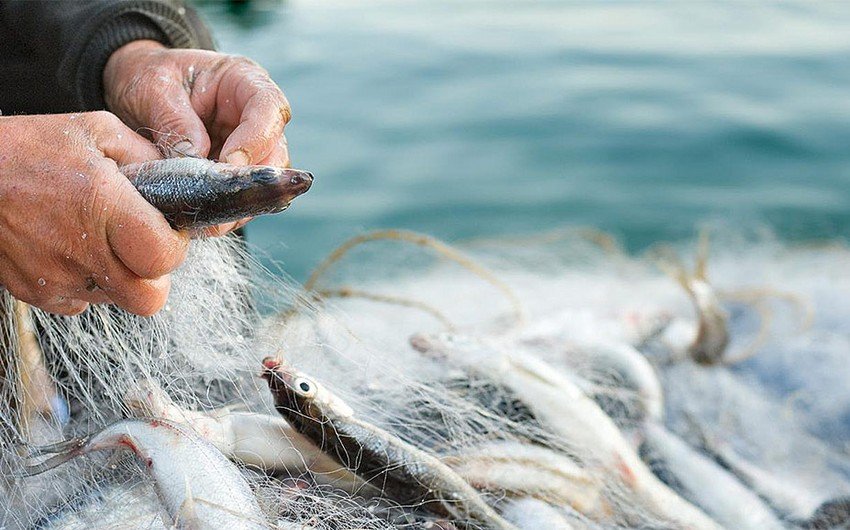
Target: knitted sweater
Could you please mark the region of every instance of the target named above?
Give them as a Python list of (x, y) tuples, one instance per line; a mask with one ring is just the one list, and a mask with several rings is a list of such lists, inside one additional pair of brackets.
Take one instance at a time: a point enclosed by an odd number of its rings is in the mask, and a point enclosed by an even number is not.
[(156, 40), (170, 47), (213, 49), (213, 44), (209, 32), (192, 9), (179, 0), (0, 0), (0, 112), (5, 115), (15, 114), (52, 113), (104, 109), (103, 70), (110, 55), (121, 46), (135, 40), (146, 39)]

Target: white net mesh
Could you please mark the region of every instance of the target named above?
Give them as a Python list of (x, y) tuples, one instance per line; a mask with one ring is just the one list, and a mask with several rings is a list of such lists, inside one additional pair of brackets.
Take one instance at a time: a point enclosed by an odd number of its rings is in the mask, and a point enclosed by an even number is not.
[[(95, 307), (78, 317), (57, 317), (24, 307), (3, 294), (2, 437), (1, 527), (10, 528), (154, 528), (188, 525), (206, 509), (195, 493), (219, 481), (200, 457), (179, 497), (187, 496), (194, 511), (169, 513), (163, 485), (139, 455), (116, 450), (93, 451), (36, 476), (23, 476), (40, 446), (94, 433), (127, 417), (158, 418), (187, 425), (231, 459), (261, 508), (262, 525), (271, 528), (482, 528), (486, 523), (438, 514), (429, 505), (400, 504), (393, 492), (362, 480), (292, 428), (274, 409), (268, 386), (259, 376), (264, 356), (278, 356), (319, 382), (353, 410), (354, 416), (443, 461), (503, 517), (505, 528), (730, 528), (835, 527), (847, 511), (840, 499), (850, 494), (847, 440), (850, 412), (847, 311), (850, 288), (850, 251), (839, 245), (792, 249), (768, 237), (715, 240), (707, 277), (719, 298), (732, 340), (716, 367), (696, 364), (688, 356), (700, 324), (688, 293), (655, 265), (660, 252), (630, 257), (611, 238), (594, 231), (573, 229), (533, 237), (469, 242), (458, 249), (424, 236), (390, 231), (362, 237), (331, 256), (308, 283), (310, 292), (257, 266), (237, 239), (196, 240), (186, 264), (176, 273), (167, 309), (152, 318), (140, 318), (106, 307)], [(749, 494), (731, 495), (714, 486), (726, 479)], [(758, 521), (734, 520), (738, 513), (765, 513)], [(152, 466), (171, 466), (168, 450)]]

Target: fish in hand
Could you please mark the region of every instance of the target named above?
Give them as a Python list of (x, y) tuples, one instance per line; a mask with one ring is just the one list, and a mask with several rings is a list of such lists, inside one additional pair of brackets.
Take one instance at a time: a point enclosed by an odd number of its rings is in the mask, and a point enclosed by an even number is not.
[(312, 173), (302, 170), (258, 165), (238, 166), (200, 158), (184, 157), (155, 160), (123, 166), (120, 170), (129, 179), (144, 198), (161, 212), (175, 229), (196, 229), (236, 221), (244, 218), (280, 212), (288, 208), (292, 200), (310, 189), (313, 179)]

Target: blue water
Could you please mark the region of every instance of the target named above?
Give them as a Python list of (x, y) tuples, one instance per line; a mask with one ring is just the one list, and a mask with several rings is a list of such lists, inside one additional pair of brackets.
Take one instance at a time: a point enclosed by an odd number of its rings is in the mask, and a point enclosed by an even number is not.
[(222, 50), (247, 55), (264, 65), (285, 91), (295, 112), (287, 134), (294, 164), (316, 173), (315, 187), (286, 213), (252, 222), (248, 238), (298, 279), (339, 242), (361, 231), (382, 227), (409, 228), (453, 240), (481, 235), (532, 232), (569, 224), (594, 225), (616, 233), (635, 249), (657, 240), (689, 238), (701, 221), (722, 219), (734, 226), (768, 224), (784, 239), (843, 237), (850, 222), (850, 3), (586, 2), (415, 0), (399, 2), (302, 0), (283, 3), (256, 3), (240, 11), (217, 3), (202, 5)]

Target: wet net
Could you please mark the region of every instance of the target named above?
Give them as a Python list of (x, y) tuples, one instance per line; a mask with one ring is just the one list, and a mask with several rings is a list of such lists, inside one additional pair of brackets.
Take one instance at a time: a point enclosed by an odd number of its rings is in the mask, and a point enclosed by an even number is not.
[[(303, 286), (261, 266), (236, 238), (195, 240), (186, 263), (175, 275), (167, 307), (153, 318), (137, 317), (99, 305), (76, 317), (57, 317), (26, 306), (3, 292), (0, 424), (0, 528), (196, 528), (214, 512), (252, 528), (358, 529), (363, 528), (843, 528), (850, 516), (850, 459), (846, 442), (850, 429), (850, 338), (845, 310), (850, 311), (850, 250), (838, 243), (792, 247), (766, 235), (712, 237), (710, 250), (705, 240), (630, 255), (612, 236), (590, 229), (566, 229), (538, 235), (449, 244), (421, 234), (391, 230), (365, 234), (342, 245), (321, 264)], [(325, 396), (371, 429), (351, 437), (344, 456), (300, 431), (275, 409), (268, 383), (260, 377), (265, 357), (279, 358), (321, 386)], [(71, 458), (75, 446), (61, 443), (129, 424), (127, 418), (138, 418), (141, 432)], [(445, 500), (413, 502), (392, 479), (397, 469), (414, 470), (411, 480)], [(477, 501), (494, 510), (491, 518), (470, 515), (471, 495), (436, 486), (457, 480), (472, 488)], [(380, 480), (357, 472), (358, 464), (376, 449), (388, 462)], [(245, 503), (220, 494), (221, 483), (248, 489), (258, 508), (246, 512)], [(174, 434), (167, 445), (145, 437), (162, 424), (181, 426), (194, 434)], [(63, 464), (32, 468), (57, 454), (69, 456)]]

